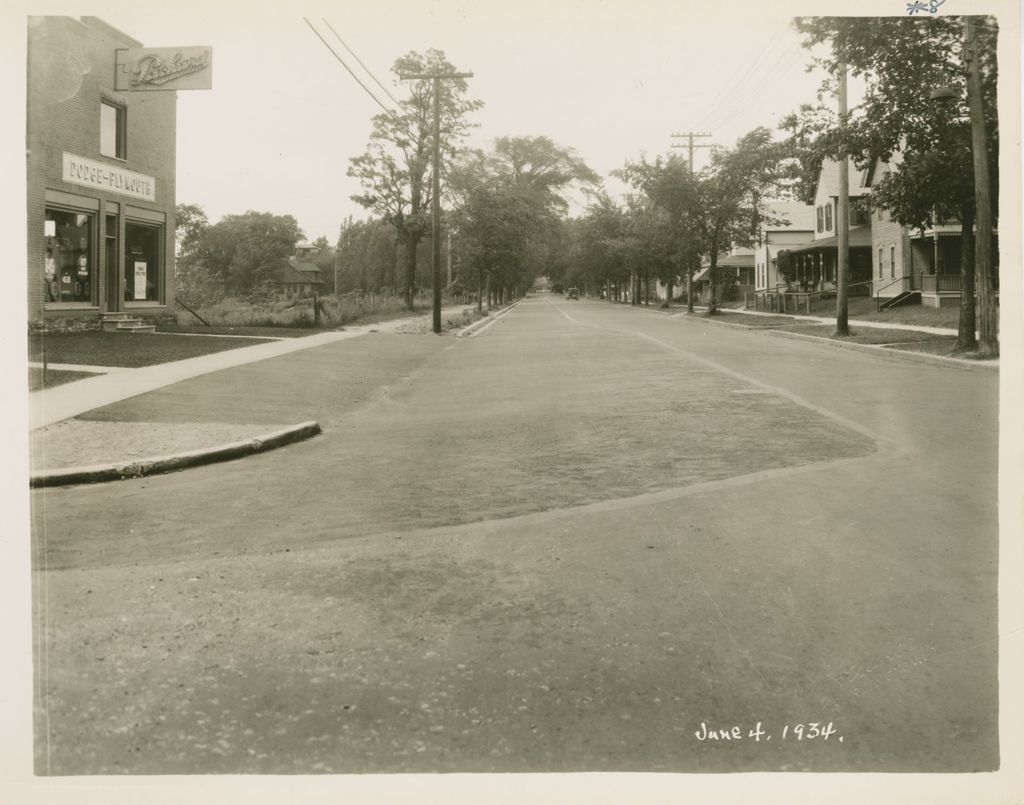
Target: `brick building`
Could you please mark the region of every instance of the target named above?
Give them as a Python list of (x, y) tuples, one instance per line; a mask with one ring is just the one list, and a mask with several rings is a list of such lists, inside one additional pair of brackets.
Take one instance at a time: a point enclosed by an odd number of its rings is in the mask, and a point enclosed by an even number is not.
[(97, 328), (105, 314), (150, 320), (172, 315), (174, 305), (174, 267), (176, 91), (116, 91), (116, 50), (142, 47), (140, 43), (94, 17), (30, 17), (28, 28), (27, 190), (28, 262), (28, 318), (31, 328)]

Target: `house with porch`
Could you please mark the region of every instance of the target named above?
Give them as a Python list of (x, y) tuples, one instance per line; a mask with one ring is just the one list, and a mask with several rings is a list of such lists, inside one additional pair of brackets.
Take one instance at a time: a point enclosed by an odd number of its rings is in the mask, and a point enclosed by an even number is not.
[(778, 270), (778, 252), (797, 247), (811, 239), (814, 233), (815, 207), (798, 201), (782, 201), (770, 200), (762, 203), (761, 208), (762, 213), (757, 231), (754, 252), (754, 292), (758, 294), (776, 293), (787, 285)]
[[(734, 247), (718, 256), (716, 266), (719, 272), (717, 282), (717, 298), (719, 302), (741, 300), (754, 290), (755, 279), (754, 266), (754, 250), (747, 247)], [(695, 301), (706, 305), (710, 299), (710, 260), (704, 260), (699, 271), (694, 276), (693, 285)]]
[[(904, 301), (919, 302), (926, 307), (959, 306), (962, 287), (960, 269), (962, 249), (962, 227), (958, 221), (938, 222), (924, 229), (913, 229), (895, 222), (886, 211), (878, 207), (874, 212), (872, 225), (873, 235), (872, 245), (874, 293), (885, 305)], [(872, 167), (872, 182), (876, 183), (899, 164), (901, 154), (897, 152), (889, 163), (878, 159)], [(998, 247), (993, 242), (993, 256), (998, 261)]]
[[(823, 162), (819, 173), (814, 202), (814, 226), (813, 237), (801, 245), (788, 250), (788, 256), (794, 272), (793, 289), (806, 292), (832, 290), (836, 288), (838, 265), (838, 213), (840, 166), (838, 161), (827, 158)], [(851, 160), (848, 165), (849, 221), (849, 279), (851, 295), (871, 295), (872, 268), (873, 224), (870, 212), (870, 192), (871, 172), (866, 169), (858, 169)]]

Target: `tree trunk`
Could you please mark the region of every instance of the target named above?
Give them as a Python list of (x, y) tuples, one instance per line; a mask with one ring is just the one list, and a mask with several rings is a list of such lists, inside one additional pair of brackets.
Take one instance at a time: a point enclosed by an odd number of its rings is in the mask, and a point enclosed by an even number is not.
[(417, 251), (418, 243), (420, 238), (411, 234), (407, 234), (405, 239), (406, 255), (406, 272), (404, 297), (407, 310), (414, 311), (414, 295), (417, 259)]
[(707, 315), (711, 316), (717, 314), (716, 293), (717, 254), (717, 250), (712, 252), (710, 267), (708, 271), (709, 296), (708, 303)]
[(693, 270), (692, 259), (687, 272), (687, 312), (690, 314), (694, 313), (693, 296)]
[(670, 276), (667, 281), (666, 288), (666, 300), (662, 306), (666, 308), (671, 307), (673, 292), (673, 278)]
[(478, 312), (482, 313), (484, 286), (484, 273), (481, 267), (478, 271), (477, 307)]
[(959, 313), (958, 336), (953, 352), (958, 353), (975, 351), (978, 347), (976, 333), (975, 263), (974, 208), (970, 205), (965, 205), (961, 212), (962, 229), (960, 274), (961, 278), (961, 301)]

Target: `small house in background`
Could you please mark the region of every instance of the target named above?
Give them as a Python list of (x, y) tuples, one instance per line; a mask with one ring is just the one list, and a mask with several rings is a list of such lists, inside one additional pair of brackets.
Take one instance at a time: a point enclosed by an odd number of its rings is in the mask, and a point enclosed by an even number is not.
[(786, 285), (785, 280), (779, 272), (778, 257), (780, 251), (794, 248), (804, 243), (813, 236), (816, 215), (814, 206), (795, 201), (765, 201), (762, 205), (762, 216), (759, 224), (754, 252), (755, 292), (773, 292)]
[(290, 297), (300, 297), (311, 296), (315, 293), (319, 293), (323, 285), (320, 268), (308, 258), (313, 251), (313, 244), (306, 242), (300, 242), (295, 249), (295, 255), (283, 258), (275, 272), (275, 283), (283, 295)]
[[(718, 303), (743, 300), (746, 294), (754, 291), (755, 273), (754, 269), (755, 259), (754, 251), (746, 247), (735, 247), (718, 257), (716, 267), (718, 272), (716, 284)], [(700, 269), (694, 276), (693, 284), (695, 300), (706, 305), (710, 298), (710, 260), (704, 260)]]

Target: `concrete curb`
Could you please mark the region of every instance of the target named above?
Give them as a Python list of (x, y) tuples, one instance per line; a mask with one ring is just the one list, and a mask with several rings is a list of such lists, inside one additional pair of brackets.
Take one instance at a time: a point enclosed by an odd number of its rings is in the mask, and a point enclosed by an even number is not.
[(494, 312), (483, 318), (455, 332), (455, 336), (459, 338), (466, 337), (471, 337), (481, 330), (485, 327), (495, 323), (510, 312), (514, 308), (526, 298), (522, 297), (501, 310)]
[(863, 344), (851, 342), (845, 342), (802, 333), (797, 333), (765, 327), (753, 327), (733, 322), (717, 321), (713, 318), (703, 317), (693, 317), (692, 321), (710, 322), (720, 326), (742, 329), (749, 332), (761, 332), (767, 335), (817, 343), (835, 348), (855, 350), (899, 360), (973, 370), (999, 370), (998, 362), (979, 361), (935, 355), (907, 350), (900, 350), (882, 345)]
[(322, 432), (320, 424), (315, 421), (308, 421), (257, 437), (212, 448), (207, 448), (171, 455), (140, 459), (135, 461), (48, 470), (30, 473), (30, 488), (36, 488), (111, 481), (165, 473), (207, 464), (230, 460), (269, 450), (312, 437)]

